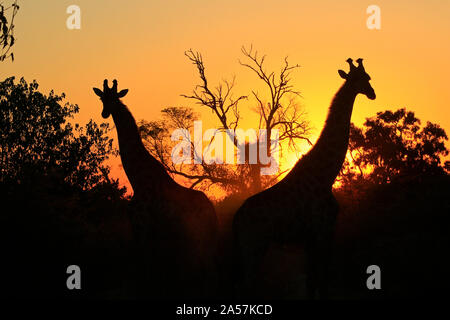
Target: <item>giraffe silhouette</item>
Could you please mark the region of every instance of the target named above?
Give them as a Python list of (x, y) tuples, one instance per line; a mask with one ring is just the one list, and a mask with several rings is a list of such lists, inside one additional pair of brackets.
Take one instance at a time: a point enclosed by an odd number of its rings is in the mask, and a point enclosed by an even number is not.
[(176, 183), (165, 170), (164, 166), (149, 153), (142, 142), (135, 120), (128, 108), (119, 100), (127, 94), (128, 89), (117, 91), (117, 81), (114, 79), (112, 88), (108, 88), (108, 81), (104, 79), (103, 90), (93, 88), (95, 94), (99, 96), (103, 104), (102, 118), (108, 118), (111, 114), (117, 130), (120, 154), (124, 170), (134, 191), (130, 218), (137, 250), (138, 261), (136, 263), (138, 270), (134, 270), (138, 277), (135, 289), (138, 296), (164, 298), (202, 297), (211, 295), (214, 289), (215, 275), (215, 260), (217, 219), (213, 205), (202, 192), (183, 187)]
[(257, 294), (256, 283), (262, 262), (271, 244), (284, 244), (304, 245), (306, 260), (306, 285), (308, 297), (315, 298), (318, 292), (320, 298), (328, 298), (328, 271), (334, 232), (334, 228), (339, 206), (332, 192), (332, 186), (344, 162), (348, 146), (350, 122), (355, 98), (360, 92), (372, 100), (376, 97), (375, 93), (369, 82), (371, 77), (366, 73), (361, 59), (357, 59), (358, 67), (354, 65), (352, 59), (347, 59), (351, 69), (348, 74), (341, 70), (337, 71), (345, 81), (333, 98), (325, 124), (318, 140), (309, 152), (299, 160), (287, 176), (274, 186), (246, 200), (237, 212), (233, 221), (233, 230), (237, 295), (250, 296)]

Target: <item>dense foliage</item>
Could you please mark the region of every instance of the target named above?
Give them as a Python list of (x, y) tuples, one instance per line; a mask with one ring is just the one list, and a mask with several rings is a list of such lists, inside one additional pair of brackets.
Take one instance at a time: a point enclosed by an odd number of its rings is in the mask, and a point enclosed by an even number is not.
[(444, 144), (448, 139), (446, 132), (437, 124), (429, 122), (421, 126), (421, 121), (415, 116), (414, 112), (403, 109), (392, 111), (378, 112), (376, 116), (367, 119), (362, 128), (352, 125), (350, 129), (349, 156), (343, 168), (341, 176), (342, 182), (347, 185), (360, 182), (372, 184), (382, 184), (405, 178), (409, 179), (423, 175), (441, 175), (447, 173), (450, 167), (450, 163), (442, 160), (450, 153)]
[(56, 174), (73, 187), (86, 190), (108, 180), (109, 167), (105, 165), (105, 160), (114, 153), (111, 139), (107, 135), (110, 130), (107, 124), (97, 124), (91, 120), (85, 127), (75, 124), (69, 121), (79, 110), (79, 106), (68, 103), (63, 103), (65, 96), (56, 94), (52, 91), (47, 95), (38, 91), (39, 86), (36, 81), (28, 83), (22, 78), (17, 84), (13, 76), (0, 83), (0, 182), (14, 181), (20, 183), (36, 173)]

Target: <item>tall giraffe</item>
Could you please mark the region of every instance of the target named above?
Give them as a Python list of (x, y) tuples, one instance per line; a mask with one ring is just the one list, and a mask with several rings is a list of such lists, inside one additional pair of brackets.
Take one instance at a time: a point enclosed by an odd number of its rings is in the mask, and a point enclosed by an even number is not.
[(128, 108), (119, 100), (127, 94), (128, 89), (117, 92), (117, 81), (114, 79), (112, 88), (108, 88), (108, 81), (104, 79), (103, 90), (93, 88), (95, 94), (99, 96), (103, 104), (102, 118), (108, 118), (111, 114), (117, 130), (120, 154), (124, 170), (134, 191), (131, 221), (141, 261), (137, 264), (141, 265), (138, 294), (146, 296), (154, 296), (163, 298), (180, 297), (201, 297), (210, 295), (215, 276), (215, 253), (217, 220), (213, 205), (202, 192), (183, 187), (176, 183), (165, 170), (162, 164), (149, 153), (142, 142), (135, 120)]
[(355, 98), (360, 92), (372, 100), (376, 97), (375, 93), (369, 82), (371, 78), (365, 71), (362, 60), (358, 58), (358, 68), (354, 65), (352, 59), (347, 59), (351, 69), (348, 74), (341, 70), (337, 71), (345, 81), (333, 98), (325, 124), (318, 140), (309, 152), (299, 160), (287, 176), (274, 186), (246, 200), (234, 217), (233, 226), (237, 288), (237, 293), (244, 296), (255, 295), (255, 290), (257, 275), (270, 244), (301, 244), (305, 247), (306, 263), (306, 281), (308, 297), (315, 298), (317, 289), (321, 298), (327, 298), (327, 276), (335, 223), (339, 207), (332, 191), (332, 186), (344, 162), (348, 146), (350, 122)]

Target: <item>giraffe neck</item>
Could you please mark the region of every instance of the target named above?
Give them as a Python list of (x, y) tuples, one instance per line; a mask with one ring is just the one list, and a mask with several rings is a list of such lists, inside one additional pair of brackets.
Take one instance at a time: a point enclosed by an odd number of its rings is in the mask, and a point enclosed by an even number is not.
[(332, 101), (324, 127), (317, 141), (311, 150), (302, 158), (297, 163), (290, 175), (294, 180), (305, 181), (305, 175), (309, 175), (318, 183), (328, 188), (332, 186), (339, 173), (345, 159), (349, 140), (349, 133), (350, 123), (353, 106), (357, 93), (346, 81), (337, 92)]
[(126, 106), (118, 101), (118, 105), (113, 108), (112, 116), (117, 130), (120, 154), (124, 170), (133, 189), (135, 195), (148, 194), (158, 194), (162, 191), (164, 186), (173, 182), (172, 178), (168, 174), (161, 163), (154, 158), (146, 149), (141, 139), (134, 117)]

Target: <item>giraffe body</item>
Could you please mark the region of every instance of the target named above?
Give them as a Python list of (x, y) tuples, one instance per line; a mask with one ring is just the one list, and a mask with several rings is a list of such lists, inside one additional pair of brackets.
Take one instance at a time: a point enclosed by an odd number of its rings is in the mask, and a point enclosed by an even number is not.
[(130, 207), (130, 218), (133, 229), (137, 260), (135, 264), (138, 268), (132, 272), (137, 275), (135, 287), (138, 297), (181, 298), (205, 297), (213, 294), (215, 281), (215, 260), (217, 219), (213, 205), (202, 192), (186, 188), (176, 183), (166, 171), (162, 164), (147, 151), (141, 140), (135, 120), (128, 108), (119, 100), (128, 90), (117, 93), (117, 81), (113, 81), (113, 88), (109, 88), (105, 79), (103, 93), (100, 89), (94, 88), (95, 93), (100, 96), (104, 106), (102, 115), (105, 119), (111, 114), (117, 130), (120, 154), (123, 166), (134, 192)]
[(247, 297), (254, 297), (258, 291), (256, 282), (261, 264), (270, 245), (274, 243), (283, 244), (301, 245), (305, 248), (306, 260), (306, 285), (309, 297), (314, 298), (317, 290), (322, 297), (327, 298), (328, 278), (328, 269), (331, 256), (335, 223), (339, 208), (338, 204), (332, 193), (332, 186), (343, 164), (348, 146), (350, 121), (356, 94), (363, 93), (370, 99), (375, 99), (375, 93), (369, 83), (370, 77), (365, 71), (362, 65), (362, 59), (358, 60), (359, 66), (355, 67), (349, 58), (350, 70), (348, 74), (339, 69), (339, 74), (346, 80), (333, 99), (325, 125), (317, 142), (307, 154), (300, 159), (288, 175), (281, 181), (272, 187), (246, 200), (234, 217), (233, 225), (235, 260), (237, 283), (237, 294)]

